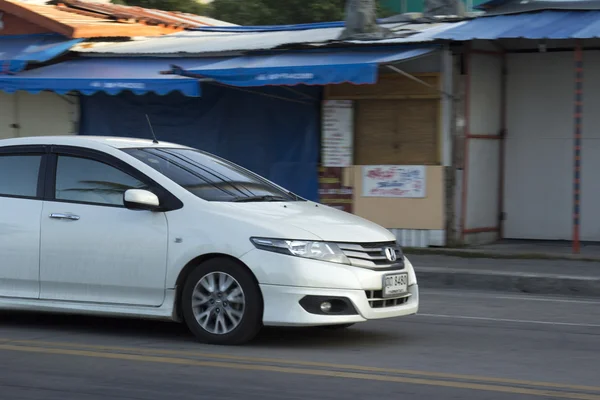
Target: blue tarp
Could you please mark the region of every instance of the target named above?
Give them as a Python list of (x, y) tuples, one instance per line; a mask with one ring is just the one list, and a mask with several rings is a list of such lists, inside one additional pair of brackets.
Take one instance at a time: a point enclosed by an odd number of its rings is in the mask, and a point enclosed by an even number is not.
[(442, 39), (460, 41), (510, 39), (522, 38), (529, 39), (583, 39), (600, 38), (600, 11), (547, 11), (509, 15), (503, 15), (477, 18), (466, 22), (454, 28), (446, 30), (435, 36), (435, 39)]
[(200, 83), (195, 79), (172, 75), (161, 74), (161, 72), (169, 69), (172, 63), (177, 62), (186, 65), (196, 65), (204, 63), (214, 63), (224, 58), (193, 59), (163, 58), (156, 58), (83, 58), (23, 72), (17, 75), (5, 76), (0, 76), (0, 90), (10, 93), (19, 90), (37, 93), (43, 90), (48, 90), (63, 94), (72, 91), (77, 91), (86, 95), (103, 92), (113, 95), (125, 90), (138, 94), (143, 94), (151, 92), (163, 95), (174, 91), (178, 91), (188, 96), (200, 96)]
[(61, 35), (53, 34), (34, 34), (32, 35), (20, 35), (0, 37), (0, 74), (10, 74), (17, 73), (25, 69), (28, 63), (37, 62), (46, 62), (66, 52), (72, 47), (84, 39), (69, 39)]
[(243, 87), (254, 87), (272, 85), (321, 85), (345, 83), (362, 84), (373, 84), (377, 82), (378, 70), (380, 64), (402, 61), (428, 54), (436, 50), (435, 47), (405, 49), (374, 49), (358, 51), (338, 51), (332, 52), (328, 50), (318, 51), (286, 52), (274, 54), (256, 55), (236, 57), (217, 63), (185, 67), (175, 62), (173, 72), (183, 76), (213, 79), (218, 82), (229, 85)]
[(318, 201), (318, 169), (320, 126), (320, 107), (321, 89), (317, 87), (298, 87), (294, 89), (304, 94), (296, 98), (306, 100), (309, 96), (316, 100), (308, 103), (292, 102), (266, 95), (289, 97), (292, 93), (282, 88), (267, 88), (242, 90), (205, 84), (202, 98), (185, 97), (178, 93), (161, 96), (149, 94), (140, 97), (127, 92), (113, 97), (102, 93), (81, 97), (81, 120), (80, 133), (86, 135), (119, 136), (141, 138), (152, 138), (144, 113), (149, 115), (158, 139), (177, 143), (205, 150), (235, 162), (311, 200)]

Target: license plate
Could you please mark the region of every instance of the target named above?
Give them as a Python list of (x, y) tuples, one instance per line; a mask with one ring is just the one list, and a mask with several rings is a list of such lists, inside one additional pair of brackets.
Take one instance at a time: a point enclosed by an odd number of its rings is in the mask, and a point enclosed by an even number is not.
[(382, 294), (384, 298), (392, 297), (396, 297), (400, 295), (404, 294), (408, 292), (408, 273), (400, 273), (398, 274), (391, 274), (383, 276), (383, 287)]

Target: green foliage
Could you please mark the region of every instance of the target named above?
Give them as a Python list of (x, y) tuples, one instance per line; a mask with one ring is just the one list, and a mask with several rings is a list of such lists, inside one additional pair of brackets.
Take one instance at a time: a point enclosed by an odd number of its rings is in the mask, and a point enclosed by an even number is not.
[[(214, 0), (211, 4), (211, 16), (217, 19), (243, 25), (271, 25), (292, 24), (337, 21), (344, 20), (344, 12), (346, 0)], [(386, 17), (395, 13), (378, 3), (378, 17)]]
[(111, 0), (112, 3), (133, 6), (137, 6), (145, 8), (162, 10), (167, 11), (177, 11), (200, 15), (206, 15), (210, 12), (210, 8), (194, 0)]
[[(215, 0), (207, 5), (201, 4), (195, 0), (110, 0), (116, 4), (120, 4), (171, 11), (178, 11), (202, 15), (207, 15), (217, 19), (241, 25), (279, 25), (337, 21), (344, 20), (344, 15), (346, 0)], [(395, 13), (378, 2), (378, 17), (386, 17)]]
[(345, 0), (214, 0), (211, 4), (212, 11), (211, 16), (218, 19), (242, 25), (272, 25), (335, 21), (343, 19)]

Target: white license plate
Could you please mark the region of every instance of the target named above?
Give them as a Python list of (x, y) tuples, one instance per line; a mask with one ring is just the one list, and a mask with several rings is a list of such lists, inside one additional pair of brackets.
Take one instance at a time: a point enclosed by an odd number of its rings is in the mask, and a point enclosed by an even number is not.
[(396, 297), (400, 295), (404, 294), (408, 292), (408, 273), (399, 273), (397, 274), (388, 274), (383, 277), (383, 287), (382, 294), (384, 298), (392, 297)]

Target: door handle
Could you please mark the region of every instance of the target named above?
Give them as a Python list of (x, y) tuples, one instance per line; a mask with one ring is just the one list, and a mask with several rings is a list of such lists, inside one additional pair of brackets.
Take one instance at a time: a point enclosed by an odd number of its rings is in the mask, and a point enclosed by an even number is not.
[(51, 215), (50, 213), (50, 218), (59, 219), (75, 220), (79, 220), (80, 218), (79, 216), (70, 214), (56, 213), (52, 213)]

